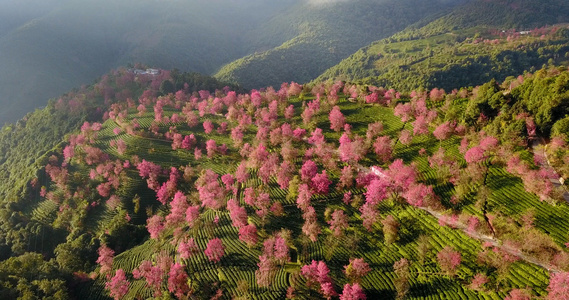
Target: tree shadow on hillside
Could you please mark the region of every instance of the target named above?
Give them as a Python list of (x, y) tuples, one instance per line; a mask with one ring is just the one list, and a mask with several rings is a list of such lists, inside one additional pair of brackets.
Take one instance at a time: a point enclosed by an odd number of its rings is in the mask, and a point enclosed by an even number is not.
[(436, 289), (432, 288), (432, 283), (419, 283), (417, 284), (411, 285), (411, 286), (407, 295), (410, 298), (423, 298), (435, 295), (437, 294)]
[(400, 220), (400, 224), (403, 224), (399, 231), (399, 237), (398, 244), (404, 246), (418, 239), (420, 235), (425, 233), (418, 225), (417, 219), (405, 216)]
[(240, 253), (230, 253), (223, 256), (220, 262), (221, 266), (226, 267), (237, 266), (241, 269), (250, 271), (258, 269), (257, 268), (255, 261), (252, 261), (251, 258)]
[(396, 299), (396, 292), (391, 290), (379, 289), (381, 290), (375, 289), (366, 289), (367, 300), (368, 299)]
[(492, 189), (496, 190), (501, 189), (507, 189), (516, 185), (522, 183), (521, 179), (519, 178), (506, 175), (493, 175), (489, 174), (487, 181), (487, 185)]

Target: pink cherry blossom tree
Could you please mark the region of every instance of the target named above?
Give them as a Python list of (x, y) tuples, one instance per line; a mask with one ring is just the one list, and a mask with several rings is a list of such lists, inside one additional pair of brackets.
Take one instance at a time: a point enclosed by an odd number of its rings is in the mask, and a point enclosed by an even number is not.
[(381, 121), (377, 121), (377, 122), (368, 124), (368, 128), (366, 132), (366, 139), (367, 143), (371, 143), (375, 137), (379, 136), (383, 130), (383, 125)]
[(550, 279), (549, 285), (547, 289), (549, 293), (548, 299), (552, 300), (556, 300), (569, 299), (569, 272), (560, 272), (558, 273), (552, 273)]
[(330, 128), (331, 129), (337, 132), (339, 132), (344, 126), (345, 122), (345, 118), (340, 109), (338, 106), (334, 106), (330, 112), (329, 114)]
[(320, 194), (328, 194), (329, 190), (329, 187), (332, 182), (329, 179), (325, 169), (320, 173), (315, 175), (312, 179), (312, 186), (315, 193)]
[(206, 143), (206, 149), (208, 158), (213, 158), (217, 152), (218, 148), (215, 140), (211, 139), (209, 139)]
[(423, 116), (421, 115), (420, 117), (419, 115), (413, 123), (413, 134), (416, 135), (428, 134), (429, 132), (428, 127), (428, 123), (427, 119)]
[(390, 184), (384, 177), (380, 177), (372, 179), (367, 187), (367, 191), (365, 192), (366, 202), (372, 205), (377, 205), (382, 201), (387, 198), (389, 190)]
[(114, 250), (113, 250), (105, 245), (102, 245), (98, 250), (99, 257), (98, 258), (96, 262), (97, 263), (101, 266), (100, 270), (99, 271), (100, 274), (110, 274), (108, 273), (112, 270), (112, 266), (114, 255)]
[(306, 265), (301, 268), (301, 273), (307, 280), (307, 286), (311, 286), (317, 283), (320, 287), (319, 290), (323, 297), (330, 298), (338, 294), (335, 292), (332, 280), (329, 275), (330, 271), (325, 262), (321, 261), (314, 261), (314, 259), (310, 265)]
[(392, 156), (392, 143), (391, 139), (387, 136), (379, 136), (381, 137), (377, 137), (373, 145), (374, 151), (380, 161), (386, 163), (391, 160)]
[(192, 256), (197, 254), (199, 252), (199, 248), (192, 237), (189, 239), (180, 241), (178, 245), (178, 249), (177, 250), (180, 257), (180, 258), (184, 259), (188, 259)]
[(210, 261), (215, 262), (219, 262), (224, 255), (225, 253), (225, 248), (223, 244), (221, 239), (217, 238), (210, 240), (207, 244), (206, 248), (204, 251), (204, 253)]
[(456, 251), (449, 246), (447, 246), (437, 253), (437, 261), (442, 271), (450, 275), (454, 275), (457, 269), (461, 262), (461, 256), (460, 252)]
[(365, 294), (363, 290), (359, 284), (357, 283), (356, 283), (352, 285), (350, 284), (345, 284), (343, 290), (342, 294), (340, 296), (340, 300), (365, 300), (367, 299)]
[(531, 300), (531, 295), (528, 291), (519, 289), (512, 289), (509, 294), (509, 295), (504, 298), (504, 300)]
[(293, 118), (295, 114), (295, 110), (293, 105), (291, 104), (285, 109), (284, 114), (285, 119), (289, 120)]
[(302, 181), (305, 182), (310, 182), (315, 175), (316, 177), (317, 171), (318, 173), (318, 168), (315, 162), (311, 160), (306, 160), (308, 161), (305, 161), (301, 168), (301, 173), (300, 171)]
[(264, 287), (269, 287), (271, 284), (275, 275), (276, 271), (275, 263), (271, 258), (266, 255), (260, 255), (259, 258), (260, 262), (257, 264), (258, 268), (255, 272), (256, 281), (259, 286)]
[(340, 179), (338, 184), (336, 187), (336, 189), (340, 190), (344, 188), (348, 189), (352, 187), (354, 178), (353, 171), (354, 173), (353, 169), (351, 165), (347, 165), (342, 169)]
[(207, 134), (209, 134), (214, 130), (214, 126), (212, 122), (209, 120), (205, 120), (203, 123), (204, 132)]
[(184, 266), (179, 263), (173, 263), (168, 274), (168, 291), (174, 294), (178, 299), (182, 299), (188, 292), (189, 294), (190, 289), (187, 282), (188, 280), (188, 276), (184, 270)]
[(185, 220), (187, 221), (190, 226), (190, 227), (194, 227), (199, 219), (200, 219), (200, 210), (199, 212), (200, 207), (197, 205), (195, 206), (189, 206), (186, 210)]
[(301, 209), (303, 212), (307, 210), (311, 203), (310, 200), (313, 194), (313, 192), (307, 184), (300, 184), (298, 188), (297, 207)]
[(433, 200), (435, 199), (435, 195), (433, 191), (432, 186), (428, 186), (421, 183), (416, 183), (418, 184), (413, 184), (403, 193), (403, 197), (407, 200), (408, 203), (414, 206), (419, 207), (423, 206), (425, 204), (433, 204)]
[(485, 159), (484, 151), (481, 147), (477, 146), (475, 146), (466, 151), (465, 155), (465, 159), (467, 163), (471, 164), (474, 163), (478, 163)]
[(405, 129), (401, 131), (399, 135), (399, 141), (404, 145), (410, 145), (412, 141), (413, 137), (410, 131)]
[(377, 210), (376, 206), (370, 203), (371, 202), (365, 202), (360, 208), (361, 215), (360, 216), (363, 222), (363, 226), (369, 231), (371, 231), (373, 226), (377, 221), (379, 217), (379, 213)]
[(316, 242), (319, 234), (321, 233), (321, 229), (317, 221), (317, 218), (315, 209), (311, 206), (310, 206), (304, 211), (303, 215), (304, 223), (302, 229), (303, 234), (305, 234), (312, 242)]
[(477, 273), (473, 278), (469, 286), (470, 289), (477, 290), (482, 290), (484, 289), (484, 285), (488, 283), (489, 281), (486, 275), (481, 273)]
[(433, 131), (433, 135), (440, 141), (448, 139), (452, 134), (454, 129), (450, 122), (449, 123), (448, 121), (441, 124)]
[(249, 174), (247, 170), (246, 163), (246, 161), (242, 161), (237, 168), (235, 175), (235, 179), (238, 180), (236, 181), (243, 184), (244, 183), (249, 179)]
[(166, 216), (166, 223), (169, 225), (182, 223), (184, 221), (186, 212), (188, 207), (187, 197), (179, 190), (174, 196), (174, 198), (170, 204), (171, 207), (170, 214)]
[(229, 211), (231, 220), (234, 227), (239, 228), (243, 227), (247, 225), (247, 212), (245, 208), (240, 206), (239, 206), (238, 202), (234, 199), (230, 199), (227, 203), (227, 207)]
[(243, 226), (239, 229), (239, 239), (244, 242), (250, 247), (254, 246), (257, 242), (258, 238), (256, 225), (250, 224), (249, 225)]
[(287, 161), (283, 161), (280, 166), (278, 170), (276, 175), (278, 184), (281, 189), (288, 189), (290, 180), (291, 180), (293, 176), (295, 171), (296, 171), (294, 166), (291, 162)]
[(164, 271), (157, 265), (153, 267), (152, 262), (146, 260), (141, 263), (141, 265), (132, 271), (133, 277), (136, 279), (145, 278), (146, 284), (149, 287), (154, 291), (154, 296), (159, 297), (162, 293), (161, 289), (161, 285), (163, 281)]
[(115, 274), (110, 281), (106, 282), (105, 289), (109, 290), (111, 297), (116, 300), (121, 299), (128, 293), (129, 287), (129, 283), (127, 279), (126, 280), (126, 275), (123, 269), (118, 269)]
[(343, 210), (336, 210), (332, 213), (330, 221), (328, 221), (329, 226), (330, 224), (330, 229), (332, 232), (333, 236), (337, 237), (341, 237), (343, 233), (344, 230), (348, 228), (348, 218), (346, 214), (345, 214)]
[(200, 199), (202, 202), (202, 206), (217, 210), (224, 206), (224, 200), (226, 192), (224, 188), (221, 187), (218, 181), (219, 175), (212, 170), (208, 169), (196, 180), (196, 188), (199, 193)]
[(164, 222), (164, 218), (162, 216), (158, 215), (153, 215), (147, 219), (147, 224), (146, 226), (151, 238), (153, 239), (157, 239), (161, 233), (162, 233), (165, 228)]

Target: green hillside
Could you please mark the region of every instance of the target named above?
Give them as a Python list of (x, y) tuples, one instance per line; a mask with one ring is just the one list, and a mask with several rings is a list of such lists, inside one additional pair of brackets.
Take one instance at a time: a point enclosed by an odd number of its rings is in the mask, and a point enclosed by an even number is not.
[[(308, 86), (284, 84), (281, 89), (239, 95), (223, 88), (223, 84), (190, 74), (162, 71), (159, 76), (138, 75), (124, 69), (107, 74), (92, 86), (73, 91), (16, 124), (2, 129), (3, 169), (21, 172), (16, 183), (3, 180), (1, 190), (9, 191), (2, 202), (0, 281), (2, 298), (41, 297), (93, 299), (162, 297), (170, 299), (203, 298), (306, 299), (347, 296), (348, 290), (361, 288), (367, 299), (503, 299), (507, 294), (524, 293), (536, 298), (561, 291), (569, 270), (569, 255), (566, 250), (568, 205), (561, 198), (562, 187), (553, 187), (539, 149), (529, 147), (527, 142), (537, 136), (554, 137), (556, 148), (564, 142), (569, 71), (558, 69), (542, 69), (498, 86), (494, 81), (460, 93), (404, 93), (342, 83)], [(207, 251), (218, 238), (224, 247), (217, 257)], [(68, 113), (76, 117), (64, 122), (55, 121)], [(361, 258), (367, 267), (356, 266), (354, 260)], [(54, 123), (48, 131), (40, 120)], [(182, 90), (166, 94), (178, 85)], [(197, 92), (193, 86), (211, 90)], [(562, 161), (568, 153), (558, 152)]]
[(473, 86), (481, 84), (493, 78), (503, 80), (510, 75), (540, 68), (545, 64), (559, 64), (567, 61), (567, 31), (557, 29), (566, 28), (566, 24), (559, 24), (555, 30), (544, 26), (568, 21), (569, 5), (562, 1), (473, 1), (456, 7), (453, 11), (438, 18), (430, 17), (388, 38), (373, 43), (359, 50), (350, 57), (323, 73), (316, 81), (339, 79), (364, 82), (392, 88), (408, 90), (421, 87), (429, 89), (436, 87), (448, 90), (465, 86)]
[(259, 88), (271, 85), (277, 87), (283, 82), (305, 82), (309, 81), (371, 41), (387, 37), (423, 18), (452, 6), (461, 1), (417, 1), (413, 0), (397, 1), (383, 0), (379, 1), (369, 0), (359, 0), (357, 1), (340, 1), (333, 4), (313, 6), (310, 2), (293, 7), (289, 12), (276, 16), (270, 22), (265, 33), (276, 34), (284, 29), (288, 38), (285, 42), (270, 49), (256, 52), (224, 66), (216, 73), (215, 77), (227, 81), (236, 82), (247, 88)]

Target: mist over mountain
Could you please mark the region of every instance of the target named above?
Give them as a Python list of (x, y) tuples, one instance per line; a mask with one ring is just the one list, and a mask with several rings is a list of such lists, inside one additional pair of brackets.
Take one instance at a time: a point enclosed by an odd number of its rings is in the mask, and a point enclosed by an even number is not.
[[(3, 108), (0, 112), (0, 124), (17, 120), (30, 110), (45, 105), (46, 100), (82, 84), (89, 83), (112, 68), (138, 63), (153, 67), (213, 74), (218, 73), (218, 78), (238, 83), (250, 88), (277, 85), (284, 81), (309, 81), (359, 48), (373, 41), (387, 36), (432, 13), (462, 1), (372, 0), (344, 1), (318, 1), (296, 0), (272, 1), (262, 0), (242, 1), (228, 0), (206, 1), (202, 0), (182, 1), (131, 0), (117, 1), (103, 0), (99, 1), (89, 0), (82, 1), (60, 0), (38, 1), (34, 0), (16, 1), (3, 0), (0, 15), (0, 102)], [(262, 71), (252, 75), (251, 68), (259, 65), (264, 66)]]
[(72, 88), (92, 81), (114, 67), (140, 62), (148, 66), (185, 70), (211, 74), (224, 64), (241, 57), (256, 49), (251, 49), (251, 39), (246, 35), (285, 8), (299, 1), (156, 1), (152, 0), (132, 1), (55, 1), (37, 2), (30, 1), (10, 1), (5, 4), (8, 9), (3, 8), (0, 35), (0, 67), (3, 71), (0, 75), (0, 102), (3, 108), (0, 112), (0, 123), (16, 120), (35, 107), (45, 105), (46, 101)]
[(383, 0), (361, 0), (357, 1), (309, 1), (292, 7), (289, 12), (275, 16), (261, 34), (278, 32), (284, 28), (294, 33), (291, 38), (273, 48), (246, 56), (223, 67), (214, 77), (227, 81), (237, 82), (248, 88), (260, 88), (267, 85), (278, 86), (282, 82), (307, 82), (319, 75), (326, 69), (336, 64), (364, 45), (368, 44), (370, 40), (384, 38), (427, 16), (449, 8), (464, 1), (428, 1), (406, 0), (401, 1)]

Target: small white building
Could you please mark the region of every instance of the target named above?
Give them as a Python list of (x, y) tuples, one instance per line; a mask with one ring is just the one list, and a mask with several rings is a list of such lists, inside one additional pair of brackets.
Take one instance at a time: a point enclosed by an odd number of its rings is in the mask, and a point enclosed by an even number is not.
[(131, 69), (130, 71), (136, 75), (153, 75), (153, 76), (161, 74), (159, 69), (155, 69), (149, 68), (145, 70), (141, 69)]
[(151, 75), (158, 75), (160, 74), (160, 70), (156, 69), (148, 68), (150, 69), (146, 69), (146, 74)]

